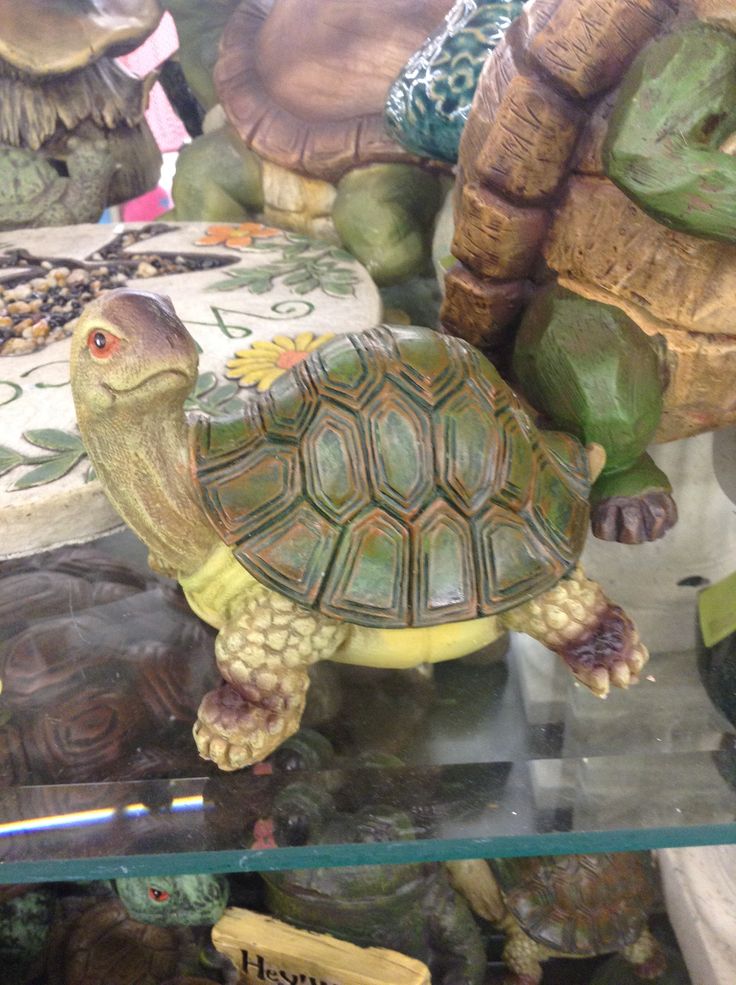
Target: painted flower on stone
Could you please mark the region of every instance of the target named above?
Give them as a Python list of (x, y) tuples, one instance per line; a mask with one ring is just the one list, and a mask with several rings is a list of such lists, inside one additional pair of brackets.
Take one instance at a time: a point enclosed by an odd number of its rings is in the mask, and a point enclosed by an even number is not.
[(316, 336), (310, 332), (303, 332), (294, 338), (279, 335), (268, 341), (255, 341), (250, 349), (236, 351), (235, 358), (228, 361), (226, 375), (231, 379), (236, 379), (241, 386), (255, 386), (262, 392), (268, 389), (281, 375), (332, 339), (335, 334), (329, 333)]
[(228, 247), (236, 249), (245, 249), (253, 244), (254, 239), (267, 239), (281, 235), (281, 230), (253, 222), (245, 222), (237, 226), (233, 225), (212, 225), (207, 228), (205, 235), (196, 240), (196, 245), (219, 245), (223, 244)]

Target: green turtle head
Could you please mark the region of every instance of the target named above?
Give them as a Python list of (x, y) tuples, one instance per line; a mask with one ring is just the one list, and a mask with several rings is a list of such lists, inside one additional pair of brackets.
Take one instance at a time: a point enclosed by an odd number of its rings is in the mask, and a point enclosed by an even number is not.
[(195, 875), (150, 877), (141, 878), (135, 877), (116, 880), (115, 887), (130, 916), (140, 922), (162, 926), (183, 925), (212, 925), (218, 920), (227, 905), (228, 885), (226, 878), (220, 875), (203, 874)]
[(78, 416), (82, 418), (123, 407), (139, 410), (162, 408), (170, 402), (182, 404), (194, 384), (197, 374), (197, 351), (193, 340), (176, 315), (169, 299), (145, 292), (120, 289), (107, 293), (87, 306), (75, 329), (71, 349), (71, 381)]

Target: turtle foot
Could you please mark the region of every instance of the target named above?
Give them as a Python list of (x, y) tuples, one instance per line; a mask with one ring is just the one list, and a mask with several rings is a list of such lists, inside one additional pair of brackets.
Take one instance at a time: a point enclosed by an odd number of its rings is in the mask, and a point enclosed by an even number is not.
[(602, 500), (593, 507), (591, 519), (593, 533), (598, 539), (628, 544), (638, 544), (656, 540), (664, 536), (667, 531), (673, 527), (677, 520), (677, 507), (670, 493), (664, 490), (655, 490), (636, 496), (613, 496)]
[(646, 959), (637, 963), (633, 963), (633, 969), (636, 975), (643, 980), (649, 981), (658, 979), (667, 970), (667, 959), (664, 951), (658, 943), (654, 942), (656, 945)]
[(639, 674), (649, 657), (647, 649), (641, 642), (635, 626), (621, 608), (604, 599), (605, 603), (599, 610), (594, 621), (588, 623), (582, 633), (559, 646), (558, 651), (579, 681), (587, 687), (597, 696), (606, 697), (611, 685), (624, 689), (638, 681)]
[(269, 755), (299, 727), (301, 706), (294, 712), (282, 713), (255, 705), (243, 697), (232, 685), (225, 683), (217, 689), (207, 693), (200, 704), (197, 720), (193, 732), (200, 756), (215, 763), (222, 771), (234, 771), (261, 761)]

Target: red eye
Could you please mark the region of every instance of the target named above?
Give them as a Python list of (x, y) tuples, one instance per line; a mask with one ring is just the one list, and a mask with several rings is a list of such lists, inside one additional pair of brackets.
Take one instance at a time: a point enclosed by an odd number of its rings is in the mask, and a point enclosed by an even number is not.
[(108, 358), (119, 348), (120, 340), (115, 336), (98, 329), (90, 332), (87, 341), (87, 346), (90, 352), (95, 358), (100, 359)]
[(170, 898), (169, 893), (150, 885), (148, 892), (149, 898), (155, 902), (166, 902)]

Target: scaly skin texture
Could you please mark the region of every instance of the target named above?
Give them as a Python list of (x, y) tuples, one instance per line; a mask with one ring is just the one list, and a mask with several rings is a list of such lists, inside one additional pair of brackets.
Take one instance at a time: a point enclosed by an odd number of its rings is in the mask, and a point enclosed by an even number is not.
[(586, 577), (579, 565), (569, 576), (563, 579), (552, 589), (535, 599), (504, 614), (501, 620), (508, 628), (529, 634), (562, 657), (577, 678), (599, 697), (607, 696), (611, 684), (625, 688), (637, 681), (640, 670), (648, 660), (648, 652), (632, 622), (620, 608), (610, 602), (599, 585)]
[(215, 646), (218, 667), (226, 683), (218, 689), (207, 694), (201, 703), (194, 734), (201, 756), (215, 761), (222, 770), (235, 770), (265, 758), (299, 728), (309, 682), (307, 668), (313, 663), (332, 656), (349, 632), (349, 626), (308, 611), (254, 582), (252, 588), (240, 602), (218, 635)]

